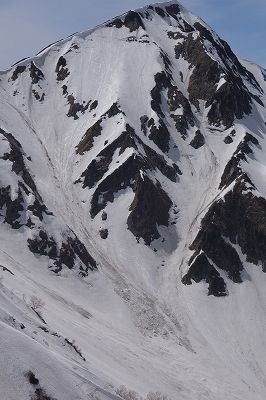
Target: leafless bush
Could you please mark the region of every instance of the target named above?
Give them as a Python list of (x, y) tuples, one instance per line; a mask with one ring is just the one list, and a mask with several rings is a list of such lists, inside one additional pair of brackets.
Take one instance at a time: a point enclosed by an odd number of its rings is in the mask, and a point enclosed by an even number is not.
[(42, 311), (43, 307), (44, 309), (45, 303), (42, 299), (41, 299), (36, 296), (31, 296), (30, 299), (29, 305), (33, 310), (38, 312)]
[(147, 395), (146, 400), (168, 400), (168, 397), (159, 392), (149, 392)]
[(140, 396), (134, 391), (133, 390), (129, 390), (123, 385), (116, 390), (117, 395), (121, 397), (124, 400), (141, 400)]
[[(128, 390), (124, 385), (122, 386), (121, 386), (116, 390), (116, 394), (122, 398), (124, 400), (143, 400), (143, 398), (136, 392), (132, 390)], [(146, 397), (145, 400), (169, 400), (167, 396), (159, 392), (149, 392)]]
[(90, 400), (101, 400), (99, 396), (97, 395), (95, 391), (94, 392), (90, 392), (89, 395)]

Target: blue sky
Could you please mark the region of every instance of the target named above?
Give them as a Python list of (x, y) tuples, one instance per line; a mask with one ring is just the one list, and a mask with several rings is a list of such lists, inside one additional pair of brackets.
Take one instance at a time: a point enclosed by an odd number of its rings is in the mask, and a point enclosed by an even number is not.
[[(24, 57), (33, 55), (50, 43), (77, 31), (85, 30), (127, 10), (155, 2), (151, 0), (42, 0), (0, 0), (0, 69), (8, 68), (13, 63)], [(243, 58), (247, 58), (266, 67), (266, 48), (265, 44), (266, 34), (266, 0), (182, 0), (182, 4), (201, 17), (221, 36), (229, 43), (235, 52)]]

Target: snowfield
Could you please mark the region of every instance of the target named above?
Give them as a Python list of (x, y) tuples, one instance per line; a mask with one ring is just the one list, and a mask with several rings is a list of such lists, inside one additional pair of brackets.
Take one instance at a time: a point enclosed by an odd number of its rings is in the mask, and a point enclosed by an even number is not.
[[(50, 400), (120, 399), (117, 390), (121, 385), (145, 398), (149, 392), (159, 392), (170, 400), (264, 400), (266, 395), (266, 278), (263, 261), (253, 262), (238, 242), (222, 235), (225, 242), (235, 250), (243, 267), (240, 283), (235, 282), (207, 255), (210, 263), (226, 284), (226, 296), (208, 295), (208, 283), (206, 278), (185, 286), (181, 280), (189, 270), (190, 260), (194, 253), (191, 245), (201, 228), (202, 220), (214, 203), (224, 201), (236, 186), (239, 176), (221, 188), (221, 178), (228, 163), (235, 157), (248, 132), (255, 139), (246, 145), (252, 149), (239, 159), (239, 171), (251, 181), (243, 191), (244, 195), (254, 184), (253, 196), (266, 198), (265, 180), (266, 128), (266, 71), (250, 62), (230, 58), (226, 66), (220, 48), (225, 45), (206, 24), (174, 1), (140, 9), (110, 21), (90, 31), (79, 33), (50, 46), (31, 59), (27, 59), (0, 73), (0, 331), (0, 400)], [(197, 67), (189, 59), (191, 52), (176, 55), (189, 37), (193, 44), (202, 39), (204, 52), (222, 71), (214, 87), (213, 97), (227, 85), (229, 77), (250, 94), (250, 113), (244, 112), (241, 118), (235, 114), (233, 124), (209, 122), (211, 106), (201, 94), (197, 95), (198, 107), (192, 95), (191, 81)], [(157, 197), (151, 206), (154, 210), (159, 200), (168, 205), (164, 192), (171, 201), (167, 224), (159, 224), (154, 214), (146, 225), (154, 223), (153, 237), (148, 244), (145, 235), (135, 234), (129, 225), (128, 216), (146, 194), (141, 191), (147, 181)], [(163, 144), (154, 137), (152, 130), (158, 135), (160, 125), (165, 126)], [(171, 86), (162, 78), (156, 87), (156, 75), (163, 72), (171, 79)], [(43, 304), (34, 311), (32, 296), (42, 300)], [(198, 130), (201, 134), (201, 144), (191, 145)], [(33, 372), (39, 383), (29, 383), (29, 371)], [(179, 88), (170, 105), (169, 90)], [(143, 218), (153, 212), (148, 207)], [(166, 130), (170, 139), (165, 143)], [(175, 108), (176, 98), (182, 98)], [(224, 141), (230, 135), (230, 144)], [(209, 79), (208, 73), (201, 80)], [(208, 31), (212, 41), (202, 27)]]

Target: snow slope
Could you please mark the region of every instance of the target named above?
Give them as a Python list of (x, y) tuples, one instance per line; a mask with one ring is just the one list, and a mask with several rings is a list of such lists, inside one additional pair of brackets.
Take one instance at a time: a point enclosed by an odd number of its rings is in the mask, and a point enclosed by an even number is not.
[[(238, 60), (229, 47), (201, 20), (173, 0), (129, 12), (89, 31), (78, 33), (43, 50), (36, 57), (19, 62), (9, 70), (0, 72), (0, 126), (1, 142), (0, 203), (1, 213), (0, 236), (0, 324), (1, 328), (0, 391), (2, 400), (37, 399), (40, 388), (53, 399), (116, 399), (116, 388), (123, 385), (145, 397), (147, 393), (159, 391), (172, 399), (264, 399), (266, 392), (266, 336), (264, 252), (266, 211), (265, 171), (266, 71), (250, 62)], [(36, 296), (45, 302), (39, 316), (31, 307), (31, 296)], [(27, 374), (31, 370), (39, 380), (39, 385), (30, 384)]]

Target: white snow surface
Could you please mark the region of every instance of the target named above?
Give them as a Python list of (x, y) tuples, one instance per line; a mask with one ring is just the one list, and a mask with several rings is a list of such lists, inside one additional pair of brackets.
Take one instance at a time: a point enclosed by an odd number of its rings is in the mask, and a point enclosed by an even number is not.
[[(98, 264), (98, 271), (91, 272), (84, 278), (66, 268), (56, 275), (48, 269), (46, 257), (35, 257), (29, 250), (24, 239), (24, 229), (13, 230), (6, 224), (0, 224), (0, 264), (14, 273), (0, 269), (0, 400), (29, 400), (34, 393), (34, 387), (27, 381), (26, 372), (33, 371), (47, 393), (58, 400), (86, 400), (96, 394), (101, 399), (116, 399), (116, 387), (124, 385), (144, 396), (151, 391), (159, 391), (174, 400), (264, 400), (266, 395), (266, 277), (260, 267), (247, 263), (242, 256), (248, 278), (241, 284), (234, 283), (224, 276), (230, 295), (223, 298), (207, 296), (207, 283), (185, 286), (180, 281), (187, 269), (191, 253), (189, 247), (199, 228), (201, 220), (211, 204), (225, 193), (218, 189), (222, 172), (245, 134), (249, 132), (260, 139), (260, 147), (254, 148), (254, 154), (243, 167), (254, 183), (259, 194), (265, 197), (266, 149), (265, 133), (266, 109), (255, 102), (253, 114), (234, 124), (236, 133), (232, 144), (226, 145), (223, 140), (227, 133), (224, 128), (210, 129), (204, 104), (196, 114), (198, 127), (190, 128), (188, 140), (184, 141), (174, 130), (173, 122), (169, 119), (172, 146), (166, 159), (169, 165), (176, 161), (183, 174), (177, 183), (169, 181), (157, 170), (149, 174), (160, 181), (179, 211), (175, 225), (158, 228), (165, 240), (158, 239), (149, 246), (139, 243), (127, 228), (126, 218), (134, 193), (128, 188), (116, 194), (115, 201), (106, 205), (107, 220), (102, 222), (100, 213), (93, 220), (90, 215), (91, 190), (74, 183), (102, 149), (106, 140), (112, 142), (129, 122), (145, 144), (148, 140), (140, 129), (140, 117), (145, 114), (156, 117), (150, 105), (150, 92), (154, 85), (154, 75), (163, 69), (160, 47), (172, 61), (177, 87), (187, 96), (188, 79), (191, 73), (185, 60), (175, 60), (173, 41), (167, 37), (167, 31), (176, 29), (176, 20), (160, 18), (155, 12), (152, 20), (145, 20), (145, 29), (130, 34), (128, 29), (102, 26), (90, 31), (76, 34), (47, 48), (36, 56), (18, 64), (27, 68), (14, 82), (11, 77), (17, 65), (0, 73), (0, 127), (15, 136), (31, 159), (27, 164), (46, 206), (58, 219), (50, 228), (60, 241), (62, 226), (69, 226), (85, 245)], [(76, 147), (85, 133), (116, 101), (124, 112), (104, 121), (102, 134), (95, 139), (92, 149), (82, 155), (76, 154)], [(67, 116), (69, 106), (61, 85), (67, 85), (68, 91), (79, 103), (98, 100), (96, 110), (78, 113), (78, 120)], [(17, 183), (11, 174), (8, 162), (0, 159), (0, 186), (10, 185), (15, 190)], [(57, 81), (55, 69), (60, 56), (64, 56), (70, 73), (64, 81)], [(264, 70), (244, 60), (243, 65), (254, 74), (261, 87), (266, 90)], [(42, 314), (47, 326), (29, 306), (33, 294), (45, 302)], [(188, 145), (199, 127), (207, 144), (197, 151)], [(29, 69), (32, 60), (45, 76), (36, 85), (30, 80)], [(131, 149), (121, 155), (115, 154), (107, 174), (111, 173), (131, 155)], [(200, 20), (182, 8), (182, 17), (190, 24)], [(85, 362), (64, 339), (72, 340), (80, 350)], [(100, 238), (98, 231), (106, 227), (110, 233), (105, 241)], [(43, 103), (35, 99), (32, 89), (45, 96)], [(149, 141), (149, 145), (161, 155), (156, 145)], [(1, 143), (1, 152), (5, 153), (6, 143)], [(128, 36), (135, 36), (134, 41), (127, 41)], [(222, 76), (218, 87), (225, 83)], [(173, 151), (176, 143), (179, 152)]]

